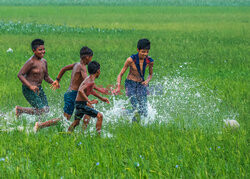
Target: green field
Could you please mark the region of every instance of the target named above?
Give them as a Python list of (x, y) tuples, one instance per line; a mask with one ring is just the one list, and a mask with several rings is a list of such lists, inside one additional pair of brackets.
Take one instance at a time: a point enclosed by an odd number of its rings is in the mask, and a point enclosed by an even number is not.
[[(249, 154), (250, 68), (250, 6), (235, 6), (207, 7), (181, 6), (177, 7), (165, 6), (133, 6), (129, 3), (125, 6), (114, 5), (106, 6), (94, 6), (90, 4), (86, 6), (65, 6), (66, 4), (55, 6), (26, 6), (17, 3), (12, 6), (6, 1), (2, 1), (0, 8), (0, 102), (0, 178), (7, 178), (60, 178), (81, 177), (108, 178), (249, 178)], [(79, 51), (81, 47), (87, 45), (95, 52), (93, 59), (101, 63), (101, 76), (96, 80), (97, 84), (102, 86), (115, 85), (117, 76), (121, 69), (127, 57), (136, 52), (137, 41), (141, 38), (148, 38), (151, 42), (150, 56), (155, 60), (153, 78), (150, 83), (152, 87), (161, 89), (156, 95), (149, 95), (149, 117), (142, 120), (140, 124), (132, 124), (130, 117), (121, 115), (121, 108), (130, 106), (125, 94), (117, 96), (106, 96), (111, 100), (111, 104), (98, 103), (95, 107), (104, 114), (103, 130), (101, 137), (96, 137), (95, 130), (95, 118), (91, 122), (89, 127), (84, 133), (79, 125), (73, 134), (65, 133), (70, 123), (64, 120), (58, 125), (33, 133), (32, 129), (37, 120), (45, 121), (63, 115), (63, 96), (69, 85), (70, 79), (70, 72), (66, 73), (61, 81), (61, 88), (55, 92), (51, 90), (48, 83), (44, 82), (43, 87), (46, 93), (50, 107), (50, 113), (39, 118), (34, 116), (23, 115), (17, 120), (15, 116), (15, 105), (30, 106), (22, 94), (21, 83), (17, 77), (17, 74), (25, 62), (32, 54), (29, 43), (36, 38), (42, 38), (45, 42), (46, 53), (45, 58), (48, 63), (49, 74), (54, 80), (63, 66), (79, 61)], [(233, 119), (240, 123), (240, 127), (236, 129), (225, 127), (222, 120)], [(14, 50), (11, 54), (6, 51), (10, 48)], [(122, 78), (123, 85), (126, 77), (126, 73)]]

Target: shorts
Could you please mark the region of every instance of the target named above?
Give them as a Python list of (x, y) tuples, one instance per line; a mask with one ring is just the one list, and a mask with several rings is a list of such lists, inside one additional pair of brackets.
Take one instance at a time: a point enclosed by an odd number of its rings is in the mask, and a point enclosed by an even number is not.
[(75, 100), (77, 95), (77, 91), (75, 90), (68, 90), (64, 95), (64, 108), (63, 108), (65, 113), (69, 115), (72, 115), (74, 111)]
[(47, 98), (44, 92), (42, 87), (41, 86), (37, 87), (39, 88), (39, 94), (36, 93), (29, 89), (26, 85), (22, 85), (22, 90), (23, 94), (26, 99), (30, 104), (33, 108), (40, 109), (45, 108), (43, 107), (48, 107), (48, 103)]
[(147, 96), (148, 94), (148, 86), (145, 86), (140, 83), (142, 82), (137, 82), (130, 80), (126, 79), (125, 82), (126, 94), (128, 97), (135, 96)]
[(76, 108), (75, 116), (75, 120), (79, 120), (83, 118), (82, 117), (85, 115), (88, 115), (92, 117), (97, 117), (98, 111), (88, 106), (87, 105), (87, 101), (75, 101), (75, 110)]

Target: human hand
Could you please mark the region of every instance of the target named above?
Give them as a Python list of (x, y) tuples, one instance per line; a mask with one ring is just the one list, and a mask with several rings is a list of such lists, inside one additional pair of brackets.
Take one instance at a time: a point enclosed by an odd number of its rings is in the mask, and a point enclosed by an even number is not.
[(116, 94), (120, 93), (120, 87), (119, 86), (111, 92), (113, 93), (111, 94), (118, 95)]
[(101, 94), (107, 94), (105, 95), (109, 94), (109, 90), (105, 88), (99, 88), (99, 92), (103, 93)]
[(95, 99), (91, 101), (90, 100), (90, 104), (97, 104), (98, 102), (99, 101)]
[(38, 95), (39, 95), (39, 88), (36, 86), (31, 86), (30, 89), (31, 90)]
[(145, 86), (147, 86), (149, 82), (147, 81), (143, 81), (141, 84)]
[(56, 80), (51, 84), (50, 88), (54, 90), (58, 89), (59, 87), (60, 89), (60, 85), (58, 81), (59, 80)]
[(87, 101), (87, 106), (93, 108), (93, 106), (88, 102)]
[(110, 103), (108, 98), (102, 98), (103, 103), (104, 102), (107, 102), (109, 104)]

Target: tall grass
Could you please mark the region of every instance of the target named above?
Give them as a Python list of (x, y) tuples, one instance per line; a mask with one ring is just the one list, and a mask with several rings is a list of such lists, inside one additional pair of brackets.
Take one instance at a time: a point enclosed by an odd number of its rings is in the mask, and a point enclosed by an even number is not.
[(143, 5), (150, 6), (245, 6), (249, 6), (250, 5), (248, 1), (242, 0), (198, 0), (200, 1), (194, 0), (142, 0), (24, 0), (20, 1), (16, 0), (1, 0), (0, 5), (28, 5), (32, 6), (37, 5), (72, 5), (97, 6), (103, 5), (108, 6), (139, 6)]
[[(249, 7), (86, 7), (51, 7), (13, 7), (1, 6), (0, 39), (0, 57), (1, 61), (0, 94), (0, 177), (42, 177), (46, 178), (69, 177), (105, 177), (123, 178), (156, 177), (161, 178), (168, 177), (205, 178), (210, 177), (249, 178), (248, 134), (249, 108), (249, 30)], [(82, 132), (81, 127), (77, 128), (74, 134), (69, 135), (64, 133), (71, 122), (63, 120), (59, 125), (39, 131), (36, 135), (32, 131), (33, 125), (38, 120), (44, 121), (62, 115), (63, 95), (69, 86), (70, 73), (66, 73), (61, 81), (61, 89), (55, 92), (49, 89), (49, 85), (44, 82), (43, 86), (47, 95), (51, 109), (50, 113), (39, 118), (34, 116), (22, 115), (19, 120), (15, 118), (14, 109), (15, 105), (29, 106), (21, 92), (21, 83), (17, 77), (17, 73), (25, 62), (32, 54), (29, 43), (35, 38), (41, 38), (45, 40), (46, 56), (50, 76), (54, 79), (63, 66), (79, 61), (79, 50), (82, 46), (86, 45), (93, 49), (94, 53), (93, 59), (101, 63), (101, 77), (96, 81), (98, 85), (105, 86), (116, 83), (116, 78), (122, 67), (127, 57), (136, 52), (136, 44), (139, 38), (148, 37), (152, 43), (150, 54), (155, 61), (154, 70), (154, 76), (150, 86), (157, 86), (162, 90), (159, 94), (148, 96), (150, 117), (142, 120), (141, 124), (131, 124), (131, 119), (121, 113), (121, 108), (129, 106), (129, 102), (125, 96), (107, 96), (111, 101), (110, 105), (101, 103), (96, 105), (97, 109), (104, 113), (104, 121), (102, 137), (96, 137), (95, 130), (95, 119), (93, 119), (87, 131)], [(228, 129), (223, 126), (223, 119), (236, 119), (241, 125), (239, 129)], [(7, 48), (13, 48), (13, 53), (7, 52)], [(125, 75), (122, 81), (124, 85)]]

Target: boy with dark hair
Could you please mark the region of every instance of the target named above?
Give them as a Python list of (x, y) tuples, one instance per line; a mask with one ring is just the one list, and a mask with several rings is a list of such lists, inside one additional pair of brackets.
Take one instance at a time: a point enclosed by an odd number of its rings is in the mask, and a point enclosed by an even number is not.
[[(91, 62), (93, 55), (93, 51), (89, 48), (85, 46), (80, 49), (80, 62), (69, 65), (66, 66), (61, 69), (55, 81), (52, 83), (51, 88), (56, 89), (60, 87), (59, 83), (63, 75), (66, 71), (72, 70), (71, 77), (70, 85), (68, 89), (64, 95), (64, 115), (69, 121), (74, 111), (74, 106), (77, 93), (77, 91), (80, 85), (84, 80), (87, 76), (87, 72), (86, 65), (87, 65)], [(48, 127), (57, 123), (57, 122), (61, 119), (57, 118), (41, 123), (36, 122), (34, 129), (35, 133), (40, 128)], [(105, 93), (105, 89), (102, 89), (95, 87), (95, 89), (103, 93)], [(87, 116), (85, 116), (85, 118), (90, 118)]]
[[(148, 55), (150, 48), (150, 41), (147, 39), (140, 39), (137, 45), (137, 49), (138, 53), (129, 57), (126, 61), (120, 73), (117, 78), (117, 87), (113, 92), (116, 94), (120, 92), (121, 80), (123, 75), (126, 71), (129, 67), (130, 68), (129, 73), (125, 82), (126, 93), (129, 98), (130, 96), (130, 101), (132, 105), (132, 112), (133, 112), (137, 109), (137, 105), (139, 104), (139, 108), (138, 109), (140, 116), (142, 116), (146, 117), (148, 113), (146, 112), (148, 111), (147, 106), (147, 89), (149, 82), (152, 78), (153, 72), (153, 68), (154, 60), (150, 57)], [(149, 75), (147, 79), (146, 80), (144, 79), (146, 67), (149, 67)], [(133, 121), (137, 121), (135, 117), (133, 117)]]
[[(69, 132), (72, 132), (77, 125), (79, 125), (80, 121), (84, 114), (93, 117), (97, 117), (96, 128), (96, 129), (99, 135), (100, 134), (102, 125), (103, 115), (99, 112), (94, 109), (93, 108), (92, 104), (96, 104), (99, 102), (96, 99), (91, 101), (87, 97), (91, 94), (99, 98), (101, 101), (109, 103), (109, 100), (106, 98), (104, 98), (99, 95), (95, 92), (93, 90), (96, 86), (94, 82), (96, 78), (98, 78), (101, 72), (100, 71), (100, 65), (97, 61), (93, 61), (89, 63), (88, 67), (88, 71), (90, 75), (82, 82), (78, 90), (78, 91), (75, 103), (75, 108), (76, 110), (75, 115), (75, 119), (68, 129)], [(86, 128), (89, 122), (88, 118), (85, 122), (84, 120), (83, 128)]]
[(16, 111), (16, 116), (18, 117), (23, 113), (25, 113), (33, 115), (39, 115), (45, 112), (49, 112), (49, 108), (46, 95), (45, 94), (41, 85), (43, 80), (51, 84), (53, 83), (53, 80), (49, 77), (47, 65), (47, 61), (43, 58), (45, 53), (44, 42), (44, 41), (40, 39), (36, 39), (32, 41), (31, 46), (32, 50), (34, 54), (24, 65), (21, 69), (18, 74), (18, 77), (22, 83), (22, 91), (24, 96), (33, 108), (29, 108), (17, 106), (15, 107)]
[(54, 89), (60, 88), (59, 83), (63, 75), (66, 71), (72, 70), (71, 77), (70, 85), (67, 91), (64, 95), (64, 116), (69, 120), (71, 117), (73, 113), (74, 109), (74, 104), (78, 89), (83, 80), (87, 77), (87, 72), (86, 65), (87, 65), (91, 62), (93, 55), (93, 51), (89, 48), (85, 46), (80, 49), (80, 62), (69, 65), (66, 66), (61, 69), (55, 81), (52, 85), (51, 87)]

